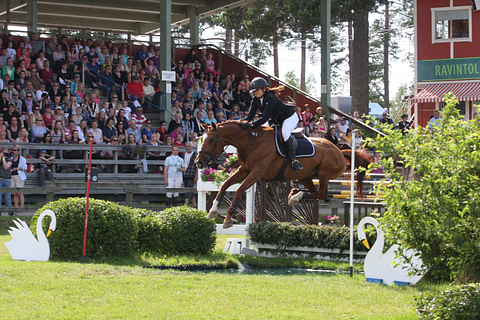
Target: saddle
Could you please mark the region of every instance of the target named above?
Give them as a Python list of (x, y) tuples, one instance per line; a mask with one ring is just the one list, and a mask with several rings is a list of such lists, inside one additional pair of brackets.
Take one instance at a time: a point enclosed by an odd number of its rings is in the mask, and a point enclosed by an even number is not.
[[(303, 129), (297, 127), (292, 133), (292, 135), (295, 139), (296, 151), (296, 157), (298, 158), (307, 157), (311, 157), (315, 155), (315, 147), (311, 141), (303, 134)], [(287, 153), (282, 136), (281, 132), (281, 128), (278, 126), (274, 126), (275, 144), (277, 152), (282, 158), (287, 158)]]

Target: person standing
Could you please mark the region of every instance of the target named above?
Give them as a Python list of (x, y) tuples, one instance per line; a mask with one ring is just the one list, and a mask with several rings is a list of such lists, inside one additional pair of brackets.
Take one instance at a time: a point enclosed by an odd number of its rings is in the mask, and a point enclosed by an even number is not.
[[(183, 177), (182, 172), (185, 171), (183, 159), (178, 155), (180, 149), (176, 146), (172, 146), (172, 154), (166, 158), (165, 163), (164, 175), (165, 181), (165, 186), (168, 188), (181, 188), (182, 184)], [(177, 204), (178, 200), (179, 193), (177, 192), (173, 193), (169, 192), (166, 195), (167, 199), (166, 204), (174, 206)]]
[[(11, 188), (11, 176), (12, 156), (4, 151), (1, 155), (0, 172), (0, 188)], [(5, 196), (5, 202), (7, 207), (10, 208), (12, 207), (11, 198), (11, 192), (0, 192), (0, 209), (1, 207), (3, 195)], [(13, 211), (8, 214), (13, 215)]]
[[(193, 188), (194, 184), (196, 184), (198, 175), (197, 174), (197, 168), (195, 162), (196, 154), (193, 150), (193, 143), (189, 141), (185, 143), (186, 151), (184, 157), (184, 168), (185, 170), (183, 176), (184, 188)], [(185, 205), (187, 206), (190, 200), (193, 207), (196, 207), (195, 194), (196, 193), (190, 192), (185, 194)]]
[[(20, 154), (20, 148), (17, 144), (12, 149), (13, 153), (11, 169), (11, 188), (24, 188), (24, 182), (26, 179), (26, 175), (25, 173), (27, 169), (26, 159)], [(24, 197), (23, 192), (14, 192), (14, 205), (17, 209), (20, 203), (20, 208), (24, 208)]]

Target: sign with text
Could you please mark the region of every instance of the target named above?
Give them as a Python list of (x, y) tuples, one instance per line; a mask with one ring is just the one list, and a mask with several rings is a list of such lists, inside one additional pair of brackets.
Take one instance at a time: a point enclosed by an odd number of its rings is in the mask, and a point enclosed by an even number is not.
[(176, 81), (176, 75), (175, 71), (162, 71), (162, 81), (172, 81), (170, 82)]
[(452, 59), (430, 60), (418, 60), (418, 82), (429, 81), (457, 80), (480, 79), (480, 58), (463, 58), (459, 59)]

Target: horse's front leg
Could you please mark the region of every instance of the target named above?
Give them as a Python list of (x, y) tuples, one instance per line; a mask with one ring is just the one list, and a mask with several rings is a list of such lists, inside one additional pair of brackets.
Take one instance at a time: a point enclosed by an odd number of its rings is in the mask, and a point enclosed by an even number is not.
[(254, 172), (249, 172), (248, 175), (234, 194), (234, 196), (231, 204), (228, 210), (227, 215), (224, 220), (223, 227), (224, 229), (229, 228), (233, 226), (232, 216), (236, 209), (238, 200), (239, 200), (244, 192), (248, 189), (255, 183), (257, 182), (262, 175), (258, 173)]
[(218, 217), (218, 207), (220, 204), (226, 191), (230, 186), (243, 181), (248, 174), (247, 170), (241, 166), (235, 170), (232, 175), (227, 178), (222, 184), (221, 187), (214, 200), (211, 208), (207, 217), (208, 219), (212, 219)]

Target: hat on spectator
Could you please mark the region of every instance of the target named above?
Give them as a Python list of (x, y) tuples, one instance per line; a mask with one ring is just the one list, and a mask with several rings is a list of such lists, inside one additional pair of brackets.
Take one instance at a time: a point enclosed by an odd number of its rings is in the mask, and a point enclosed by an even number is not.
[(64, 109), (60, 106), (58, 106), (57, 105), (56, 110), (62, 110)]
[(189, 100), (187, 99), (183, 99), (182, 103), (189, 103)]
[(134, 80), (138, 80), (139, 79), (138, 76), (135, 75), (131, 78)]
[(15, 95), (18, 96), (19, 95), (18, 91), (16, 91), (12, 94), (15, 96)]
[(13, 84), (15, 84), (15, 81), (13, 80), (9, 80), (8, 83), (8, 85)]
[(181, 60), (178, 61), (179, 64), (183, 64), (183, 61)]
[(41, 152), (39, 153), (46, 153), (48, 152), (44, 149), (39, 151)]
[(74, 77), (76, 78), (80, 78), (80, 74), (78, 73), (76, 73)]

